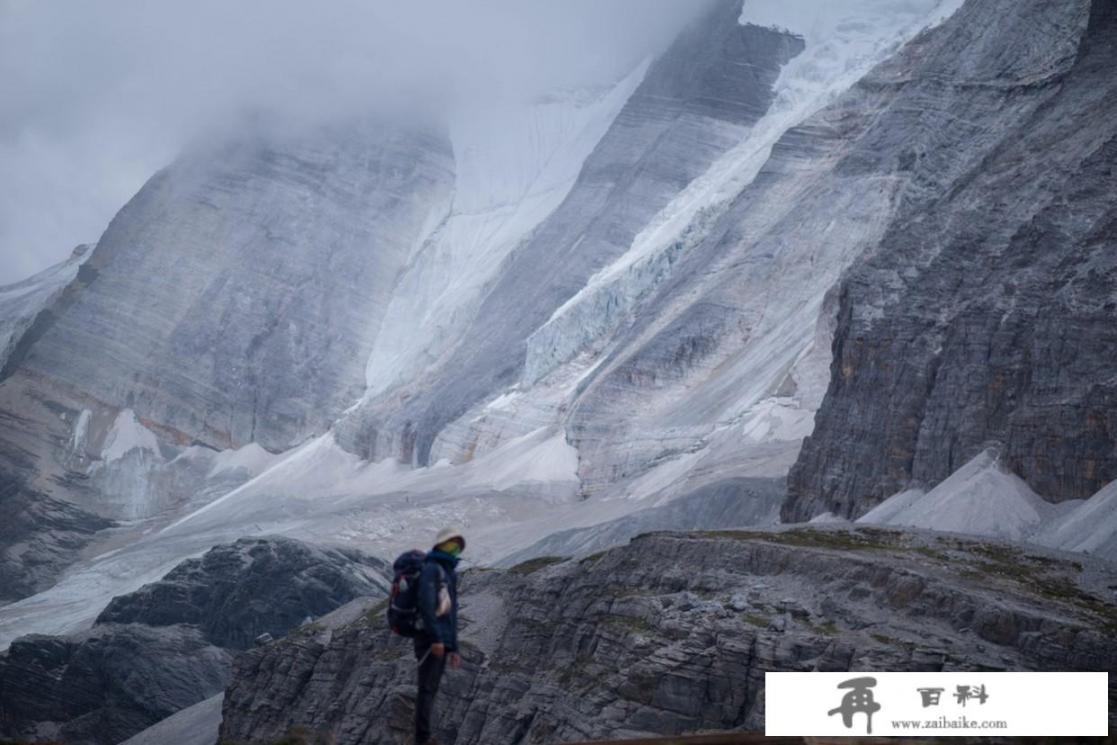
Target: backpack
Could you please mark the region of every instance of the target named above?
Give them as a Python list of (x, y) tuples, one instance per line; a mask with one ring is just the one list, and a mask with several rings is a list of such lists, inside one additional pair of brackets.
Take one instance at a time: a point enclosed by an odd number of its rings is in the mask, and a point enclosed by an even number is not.
[(393, 632), (404, 637), (416, 637), (421, 631), (421, 621), (418, 611), (418, 598), (419, 582), (426, 554), (418, 550), (410, 550), (397, 557), (393, 564), (393, 581), (391, 587), (387, 612), (388, 625)]

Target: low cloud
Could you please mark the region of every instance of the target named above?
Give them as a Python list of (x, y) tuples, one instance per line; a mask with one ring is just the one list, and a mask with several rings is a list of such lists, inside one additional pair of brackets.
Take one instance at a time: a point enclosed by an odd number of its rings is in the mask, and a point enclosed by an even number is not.
[(530, 98), (554, 89), (601, 85), (621, 77), (644, 57), (661, 49), (701, 4), (691, 0), (439, 0), (404, 2), (341, 0), (315, 4), (288, 0), (202, 0), (151, 3), (145, 0), (0, 0), (0, 253), (0, 283), (15, 281), (66, 257), (75, 244), (95, 241), (113, 215), (153, 172), (171, 160), (189, 142), (215, 129), (232, 127), (248, 113), (300, 126), (412, 104), (451, 106), (464, 99)]

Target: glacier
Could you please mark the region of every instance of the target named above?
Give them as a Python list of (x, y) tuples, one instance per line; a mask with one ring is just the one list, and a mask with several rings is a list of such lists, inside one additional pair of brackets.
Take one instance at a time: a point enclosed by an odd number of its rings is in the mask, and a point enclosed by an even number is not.
[(447, 215), (423, 233), (426, 237), (410, 258), (393, 292), (366, 366), (366, 397), (380, 393), (419, 371), (451, 346), (473, 315), (481, 293), (510, 251), (563, 201), (573, 186), (584, 163), (647, 71), (647, 59), (622, 80), (604, 91), (564, 91), (530, 105), (506, 103), (464, 106), (452, 112), (449, 135), (454, 157), (454, 193)]

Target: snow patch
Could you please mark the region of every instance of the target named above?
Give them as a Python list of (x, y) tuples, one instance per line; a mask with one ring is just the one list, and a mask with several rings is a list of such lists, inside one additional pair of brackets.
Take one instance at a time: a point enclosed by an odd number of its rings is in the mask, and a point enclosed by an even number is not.
[(74, 426), (70, 442), (70, 451), (75, 454), (83, 454), (88, 434), (88, 429), (92, 414), (91, 410), (87, 409), (83, 409), (76, 420)]
[(676, 483), (688, 477), (694, 467), (704, 454), (703, 450), (698, 450), (684, 453), (658, 463), (646, 472), (630, 482), (625, 488), (625, 496), (630, 499), (641, 500), (659, 493)]
[(155, 434), (140, 423), (133, 410), (125, 409), (119, 413), (106, 437), (100, 458), (106, 463), (110, 463), (123, 457), (128, 453), (136, 449), (148, 450), (155, 454), (159, 453), (158, 441)]
[(872, 35), (872, 29), (866, 24), (887, 25), (899, 18), (920, 18), (923, 27), (939, 25), (964, 6), (965, 0), (831, 0), (825, 3), (814, 0), (745, 0), (739, 20), (742, 25), (750, 24), (800, 35), (809, 45), (823, 43), (836, 37), (843, 38), (847, 47), (856, 47), (856, 40)]
[(486, 487), (498, 491), (503, 491), (524, 483), (541, 482), (545, 483), (578, 482), (578, 451), (567, 440), (563, 431), (552, 431), (547, 428), (542, 428), (524, 436), (510, 440), (486, 455), (484, 460), (491, 465), (483, 469), (474, 469), (466, 483), (473, 488)]
[(225, 450), (218, 453), (213, 457), (213, 464), (208, 474), (211, 478), (221, 473), (242, 470), (253, 476), (260, 474), (277, 461), (281, 457), (269, 452), (257, 443), (253, 442), (237, 449)]
[(926, 491), (919, 489), (908, 489), (890, 497), (881, 503), (857, 520), (857, 522), (872, 524), (901, 524), (908, 512), (922, 499), (926, 496)]
[(271, 521), (313, 513), (323, 515), (332, 510), (360, 509), (363, 503), (380, 495), (399, 493), (429, 494), (502, 491), (539, 484), (567, 485), (561, 491), (572, 494), (578, 485), (578, 452), (567, 443), (563, 431), (543, 428), (507, 442), (476, 460), (453, 466), (444, 460), (425, 468), (415, 468), (391, 458), (370, 463), (339, 447), (331, 431), (275, 459), (274, 465), (236, 489), (163, 529), (164, 533), (264, 520)]
[(848, 521), (830, 512), (824, 512), (807, 521), (811, 524), (838, 524), (847, 523)]
[(88, 627), (111, 597), (132, 591), (163, 576), (179, 562), (219, 544), (245, 536), (271, 534), (330, 544), (344, 543), (383, 556), (414, 545), (425, 545), (432, 532), (445, 523), (461, 524), (471, 535), (470, 561), (490, 560), (531, 544), (554, 530), (555, 524), (574, 525), (617, 517), (607, 504), (588, 509), (578, 500), (577, 451), (567, 443), (562, 429), (544, 428), (506, 443), (476, 460), (454, 466), (443, 464), (417, 469), (391, 460), (367, 462), (341, 448), (329, 432), (277, 457), (270, 469), (172, 523), (129, 544), (86, 561), (46, 591), (0, 608), (0, 650), (16, 637), (31, 632), (59, 634)]

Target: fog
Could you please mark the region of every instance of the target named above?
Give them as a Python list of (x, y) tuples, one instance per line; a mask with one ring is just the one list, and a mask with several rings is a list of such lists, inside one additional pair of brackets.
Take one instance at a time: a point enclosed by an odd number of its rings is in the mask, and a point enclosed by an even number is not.
[(67, 257), (76, 244), (96, 241), (112, 216), (152, 174), (189, 143), (233, 130), (250, 116), (297, 127), (418, 105), (428, 110), (498, 99), (532, 99), (557, 88), (579, 88), (610, 83), (665, 45), (700, 5), (694, 0), (444, 0), (381, 2), (342, 0), (314, 4), (289, 0), (204, 0), (152, 2), (143, 0), (0, 0), (0, 285), (16, 281)]

